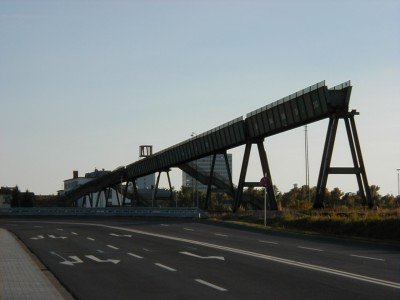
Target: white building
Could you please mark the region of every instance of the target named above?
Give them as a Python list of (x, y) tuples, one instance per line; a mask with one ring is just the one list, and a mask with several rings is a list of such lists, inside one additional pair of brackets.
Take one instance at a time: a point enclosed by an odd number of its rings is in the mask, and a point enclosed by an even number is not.
[[(226, 167), (225, 159), (223, 154), (218, 154), (215, 161), (214, 172), (217, 176), (222, 177), (225, 181), (229, 182), (229, 178), (228, 171)], [(186, 173), (182, 171), (182, 186), (189, 187), (202, 191), (207, 191), (207, 186), (199, 182)], [(213, 157), (212, 155), (197, 160), (190, 163), (193, 167), (193, 165), (200, 171), (204, 172), (209, 175), (211, 170), (211, 166)], [(231, 173), (232, 171), (232, 154), (227, 154), (228, 158), (229, 166)]]
[[(95, 171), (90, 173), (86, 173), (84, 177), (78, 177), (78, 171), (73, 171), (73, 178), (64, 180), (64, 190), (58, 191), (59, 195), (67, 194), (78, 187), (84, 184), (110, 172), (103, 169), (99, 170), (95, 169)], [(117, 192), (113, 189), (111, 189), (110, 193), (106, 193), (107, 195), (100, 193), (98, 204), (98, 207), (114, 206), (118, 206), (118, 198), (121, 203), (123, 198), (121, 192), (118, 192), (118, 197)], [(88, 196), (84, 196), (77, 200), (77, 206), (82, 207), (90, 207), (90, 202)], [(95, 207), (97, 201), (98, 193), (93, 193), (92, 198), (93, 207)]]

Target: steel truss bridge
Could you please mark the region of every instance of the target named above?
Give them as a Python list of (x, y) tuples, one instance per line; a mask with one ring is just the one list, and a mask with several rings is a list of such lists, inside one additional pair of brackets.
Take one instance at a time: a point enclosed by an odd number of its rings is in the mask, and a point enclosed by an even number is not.
[[(324, 119), (330, 119), (327, 132), (318, 180), (316, 196), (314, 200), (314, 209), (323, 207), (325, 190), (329, 174), (354, 174), (357, 179), (360, 194), (365, 205), (372, 207), (373, 205), (354, 118), (358, 114), (355, 110), (349, 111), (349, 104), (352, 87), (349, 81), (330, 88), (325, 85), (325, 80), (313, 85), (249, 113), (244, 117), (240, 117), (147, 157), (95, 179), (79, 187), (62, 198), (61, 204), (67, 206), (75, 206), (78, 199), (84, 196), (90, 201), (91, 207), (96, 206), (102, 193), (106, 198), (111, 189), (122, 190), (122, 182), (126, 183), (122, 196), (118, 201), (122, 206), (126, 204), (129, 183), (133, 182), (133, 192), (131, 204), (141, 205), (135, 181), (139, 178), (149, 174), (158, 173), (153, 200), (157, 200), (157, 193), (159, 186), (160, 174), (166, 173), (169, 184), (171, 199), (173, 194), (169, 174), (171, 168), (179, 168), (200, 182), (207, 185), (207, 195), (204, 209), (208, 208), (212, 185), (223, 190), (232, 197), (234, 212), (241, 204), (244, 188), (261, 186), (260, 182), (245, 182), (251, 147), (257, 145), (263, 173), (260, 177), (266, 174), (271, 183), (267, 188), (270, 210), (277, 210), (277, 205), (272, 183), (272, 178), (264, 145), (265, 138)], [(338, 124), (340, 120), (344, 121), (353, 162), (353, 167), (331, 167), (331, 160)], [(234, 187), (226, 154), (228, 150), (245, 144), (245, 149), (237, 188)], [(229, 178), (228, 182), (214, 173), (215, 159), (218, 154), (224, 155)], [(209, 155), (213, 156), (210, 173), (199, 170), (195, 167), (194, 161)], [(94, 199), (94, 194), (98, 196)]]

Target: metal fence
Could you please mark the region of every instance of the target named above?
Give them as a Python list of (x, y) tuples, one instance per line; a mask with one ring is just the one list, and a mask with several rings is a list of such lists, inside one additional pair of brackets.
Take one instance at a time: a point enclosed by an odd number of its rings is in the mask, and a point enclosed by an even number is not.
[(57, 207), (40, 208), (32, 207), (17, 207), (13, 208), (0, 208), (0, 216), (106, 216), (113, 217), (111, 216), (142, 217), (164, 217), (187, 218), (203, 218), (207, 217), (207, 213), (198, 208), (162, 208), (132, 207), (128, 208), (124, 207), (92, 208), (81, 208), (73, 207), (69, 208)]

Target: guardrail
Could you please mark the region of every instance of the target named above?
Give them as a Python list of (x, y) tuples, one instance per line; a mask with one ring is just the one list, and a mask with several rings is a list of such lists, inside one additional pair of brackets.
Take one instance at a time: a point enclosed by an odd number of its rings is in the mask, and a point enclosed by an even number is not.
[(111, 217), (115, 216), (136, 217), (163, 217), (186, 218), (202, 218), (207, 217), (207, 213), (198, 208), (159, 208), (137, 207), (119, 207), (97, 208), (58, 207), (57, 207), (17, 207), (13, 208), (0, 208), (0, 216), (68, 216), (107, 216)]

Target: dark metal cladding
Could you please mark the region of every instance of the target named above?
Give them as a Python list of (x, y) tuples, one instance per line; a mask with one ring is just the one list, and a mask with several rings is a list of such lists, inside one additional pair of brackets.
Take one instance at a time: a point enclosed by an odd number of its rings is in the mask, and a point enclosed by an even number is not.
[(311, 123), (328, 117), (334, 113), (348, 111), (348, 107), (351, 90), (350, 82), (346, 82), (328, 90), (323, 81), (314, 85), (281, 99), (262, 108), (256, 110), (248, 114), (245, 120), (247, 126), (250, 139), (257, 139), (269, 136), (291, 129)]

